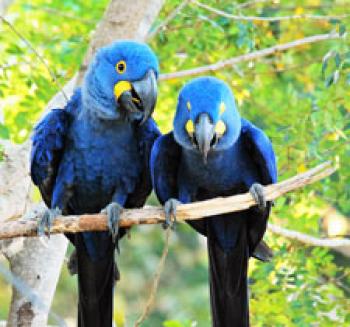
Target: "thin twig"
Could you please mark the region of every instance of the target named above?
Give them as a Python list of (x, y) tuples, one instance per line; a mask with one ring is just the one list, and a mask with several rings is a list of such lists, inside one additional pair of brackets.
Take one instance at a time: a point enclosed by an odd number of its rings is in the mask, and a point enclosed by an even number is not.
[[(233, 212), (245, 210), (256, 205), (256, 203), (249, 192), (247, 193), (226, 197), (222, 197), (186, 204), (179, 205), (177, 208), (177, 221), (193, 220)], [(264, 191), (266, 200), (271, 201), (293, 190), (306, 186), (332, 174), (337, 168), (327, 162), (296, 176), (279, 183), (270, 185), (264, 187)], [(70, 216), (62, 216), (55, 219), (50, 230), (52, 234), (57, 233), (73, 233), (89, 231), (103, 231), (108, 230), (106, 215), (102, 214), (88, 214), (90, 215)], [(157, 207), (137, 209), (125, 209), (122, 213), (120, 223), (120, 227), (129, 227), (134, 225), (163, 223), (165, 219), (163, 208)], [(37, 236), (37, 219), (41, 218), (35, 215), (34, 219), (12, 221), (8, 221), (0, 223), (0, 239), (5, 239), (23, 236)]]
[(157, 35), (160, 30), (165, 28), (169, 23), (169, 22), (173, 20), (191, 0), (184, 0), (157, 26), (154, 30), (149, 33), (146, 39), (148, 40), (152, 39), (155, 35)]
[(231, 14), (226, 12), (209, 6), (196, 0), (191, 0), (192, 3), (201, 8), (220, 16), (230, 19), (234, 20), (247, 21), (266, 21), (271, 22), (287, 20), (300, 19), (322, 20), (339, 19), (349, 17), (349, 14), (337, 15), (332, 15), (326, 16), (320, 15), (304, 14), (284, 16), (267, 17), (259, 16), (249, 16), (237, 15)]
[(68, 98), (63, 89), (55, 74), (48, 64), (46, 62), (43, 56), (41, 56), (38, 52), (28, 40), (10, 23), (7, 19), (0, 15), (0, 20), (8, 26), (31, 50), (37, 57), (44, 66), (45, 66), (49, 73), (52, 78), (56, 84), (58, 88), (65, 98), (68, 102)]
[(338, 39), (342, 37), (337, 33), (331, 33), (327, 34), (323, 34), (315, 35), (296, 40), (286, 43), (277, 45), (267, 48), (231, 58), (225, 60), (219, 61), (213, 64), (175, 72), (162, 74), (160, 76), (160, 80), (171, 80), (190, 76), (194, 76), (216, 71), (226, 68), (239, 63), (255, 60), (264, 57), (274, 54), (278, 52), (285, 51), (292, 48), (298, 47), (303, 45), (315, 43), (327, 40)]
[(134, 327), (142, 326), (141, 325), (147, 318), (154, 303), (155, 298), (158, 288), (162, 272), (164, 269), (165, 261), (167, 257), (169, 250), (169, 244), (170, 238), (171, 228), (168, 228), (166, 232), (164, 248), (163, 249), (162, 255), (158, 264), (153, 280), (152, 285), (149, 296), (145, 305), (142, 313), (135, 323)]

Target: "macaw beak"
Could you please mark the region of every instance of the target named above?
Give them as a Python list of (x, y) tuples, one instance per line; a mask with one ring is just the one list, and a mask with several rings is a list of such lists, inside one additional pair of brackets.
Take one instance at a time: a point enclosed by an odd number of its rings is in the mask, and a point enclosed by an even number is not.
[(131, 82), (127, 81), (120, 81), (115, 85), (114, 90), (115, 98), (122, 108), (128, 112), (135, 113), (142, 113), (143, 117), (141, 123), (142, 125), (153, 113), (157, 98), (157, 82), (155, 74), (153, 70), (149, 70), (141, 80)]
[(206, 165), (208, 153), (214, 143), (215, 137), (215, 127), (206, 113), (201, 113), (195, 126), (194, 137), (194, 141), (199, 151), (203, 157), (203, 161)]

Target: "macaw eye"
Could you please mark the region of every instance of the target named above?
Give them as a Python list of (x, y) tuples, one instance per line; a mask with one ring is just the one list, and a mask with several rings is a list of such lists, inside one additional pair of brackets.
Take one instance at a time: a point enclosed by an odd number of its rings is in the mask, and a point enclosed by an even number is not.
[(185, 127), (188, 134), (191, 135), (194, 133), (194, 127), (193, 123), (191, 119), (190, 118), (187, 122)]
[(191, 104), (188, 100), (186, 104), (188, 110), (190, 111), (191, 109)]
[(115, 67), (117, 72), (120, 74), (123, 74), (126, 70), (126, 62), (123, 60), (122, 60), (118, 62)]
[(224, 122), (221, 120), (216, 124), (215, 129), (215, 131), (217, 135), (222, 135), (224, 134), (226, 130), (226, 126)]

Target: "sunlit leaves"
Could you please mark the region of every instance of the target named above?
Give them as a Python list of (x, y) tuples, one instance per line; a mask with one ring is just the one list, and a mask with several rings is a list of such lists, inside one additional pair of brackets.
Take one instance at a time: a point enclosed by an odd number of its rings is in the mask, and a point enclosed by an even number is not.
[(5, 139), (9, 139), (9, 131), (7, 127), (1, 123), (0, 124), (0, 138)]
[[(336, 159), (340, 165), (339, 171), (330, 178), (277, 200), (270, 220), (286, 227), (317, 236), (324, 235), (322, 220), (325, 213), (319, 209), (331, 206), (347, 218), (350, 214), (350, 144), (350, 52), (348, 39), (328, 41), (296, 48), (254, 61), (212, 73), (228, 83), (235, 94), (241, 114), (263, 129), (271, 139), (277, 155), (280, 181), (325, 160)], [(264, 264), (251, 260), (250, 278), (252, 326), (350, 326), (349, 279), (349, 261), (326, 249), (311, 248), (268, 233), (268, 241), (276, 253), (272, 262)], [(208, 13), (190, 3), (150, 42), (160, 60), (161, 72), (170, 72), (213, 63), (228, 58), (307, 36), (335, 31), (346, 37), (349, 19), (339, 20), (287, 20), (273, 23), (264, 21), (238, 21)], [(18, 0), (10, 10), (11, 20), (45, 58), (61, 82), (67, 81), (79, 67), (94, 23), (102, 14), (107, 1), (48, 1), (37, 0), (30, 3)], [(186, 226), (180, 226), (174, 236), (152, 315), (145, 323), (145, 327), (162, 326), (169, 327), (210, 326), (207, 275), (207, 261), (204, 241)], [(5, 112), (5, 124), (0, 126), (0, 138), (8, 138), (20, 142), (26, 139), (46, 104), (57, 89), (46, 69), (19, 39), (2, 26), (0, 36), (0, 89), (1, 105)], [(131, 325), (140, 311), (140, 304), (148, 295), (148, 287), (163, 248), (163, 232), (158, 228), (143, 227), (133, 232), (130, 240), (123, 238), (119, 259), (122, 279), (117, 285), (117, 317), (119, 324)], [(256, 16), (280, 16), (297, 14), (336, 15), (344, 14), (344, 7), (334, 1), (253, 1), (251, 6), (239, 7), (243, 2), (209, 0), (205, 2), (229, 13)], [(188, 79), (160, 82), (158, 103), (154, 116), (162, 132), (170, 132), (179, 90)], [(67, 316), (74, 316), (72, 309), (75, 298), (75, 281), (64, 271), (55, 301), (55, 310)], [(179, 4), (181, 0), (168, 0), (154, 26), (159, 25)], [(152, 196), (152, 205), (157, 203)]]
[[(24, 1), (17, 1), (10, 8), (8, 15), (9, 19), (20, 33), (32, 44), (49, 65), (61, 84), (70, 79), (78, 68), (87, 46), (90, 32), (103, 12), (106, 1), (96, 3), (77, 1), (54, 1), (48, 2), (37, 0), (28, 4)], [(34, 122), (39, 118), (40, 114), (48, 101), (59, 89), (46, 68), (32, 51), (3, 23), (0, 27), (0, 96), (4, 99), (2, 103), (8, 135), (14, 141), (21, 142), (28, 138)]]
[[(322, 161), (339, 157), (341, 170), (333, 177), (277, 201), (272, 220), (292, 229), (318, 236), (324, 233), (321, 224), (323, 213), (318, 209), (326, 205), (336, 206), (345, 216), (350, 214), (350, 196), (349, 155), (350, 98), (349, 91), (350, 79), (348, 55), (349, 47), (345, 41), (341, 40), (305, 46), (248, 64), (242, 64), (227, 70), (212, 73), (228, 82), (240, 103), (239, 109), (243, 115), (265, 130), (273, 142), (276, 151), (281, 180), (295, 174), (300, 167), (306, 169)], [(346, 278), (336, 285), (336, 277), (342, 274), (342, 267), (347, 261), (341, 260), (335, 264), (333, 255), (326, 249), (313, 249), (270, 235), (269, 242), (275, 250), (275, 258), (271, 264), (250, 263), (255, 267), (250, 274), (252, 299), (251, 304), (253, 326), (309, 326), (316, 322), (321, 326), (348, 326), (350, 317), (346, 310), (350, 305), (345, 289), (350, 286)], [(315, 21), (307, 20), (283, 21), (273, 24), (266, 22), (240, 22), (210, 14), (211, 21), (191, 19), (197, 13), (191, 5), (170, 24), (167, 31), (152, 42), (161, 57), (162, 71), (174, 71), (207, 64), (247, 52), (315, 34), (329, 33), (333, 30), (343, 34), (348, 21)], [(278, 4), (261, 4), (250, 10), (238, 10), (228, 1), (219, 2), (209, 1), (209, 5), (234, 14), (238, 13), (267, 16), (278, 16), (307, 13), (318, 15), (343, 14), (342, 8), (334, 6), (334, 12), (319, 6), (319, 2), (297, 2), (293, 7), (289, 1)], [(161, 100), (155, 114), (164, 131), (168, 131), (171, 124), (165, 117), (172, 116), (178, 91), (187, 80), (161, 83)], [(179, 50), (187, 56), (182, 60), (172, 54)], [(213, 28), (213, 20), (225, 30)], [(172, 3), (166, 6), (166, 10), (176, 5)], [(316, 6), (313, 11), (306, 6)], [(200, 321), (205, 327), (210, 323)], [(247, 91), (250, 96), (242, 96)], [(199, 11), (209, 16), (207, 12)]]

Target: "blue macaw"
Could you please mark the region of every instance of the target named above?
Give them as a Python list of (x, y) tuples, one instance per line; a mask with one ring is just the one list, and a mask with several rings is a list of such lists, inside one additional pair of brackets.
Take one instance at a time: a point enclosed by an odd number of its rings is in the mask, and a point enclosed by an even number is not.
[(155, 106), (157, 95), (157, 79), (159, 72), (158, 60), (153, 52), (147, 45), (131, 41), (120, 41), (99, 50), (89, 67), (81, 87), (74, 94), (64, 109), (54, 109), (48, 113), (36, 127), (34, 132), (31, 159), (31, 174), (34, 184), (38, 186), (44, 200), (49, 209), (39, 224), (39, 232), (43, 233), (45, 227), (50, 228), (53, 219), (60, 213), (64, 215), (107, 212), (110, 232), (89, 232), (66, 235), (75, 246), (79, 292), (78, 325), (86, 327), (112, 326), (114, 280), (119, 273), (114, 262), (114, 251), (125, 230), (118, 228), (119, 217), (123, 207), (130, 208), (143, 206), (152, 188), (149, 166), (149, 159), (152, 146), (155, 140), (160, 134), (155, 122), (150, 118)]
[(154, 144), (151, 155), (151, 170), (153, 186), (160, 201), (164, 205), (167, 222), (176, 215), (176, 207), (179, 202), (186, 203), (208, 199), (220, 196), (228, 196), (249, 191), (258, 205), (248, 210), (187, 222), (197, 231), (207, 237), (209, 265), (212, 322), (214, 327), (240, 327), (249, 326), (249, 315), (247, 281), (248, 258), (253, 255), (262, 260), (267, 260), (270, 255), (269, 249), (261, 241), (265, 232), (271, 204), (265, 200), (262, 185), (275, 183), (277, 179), (277, 172), (274, 152), (271, 144), (265, 133), (247, 120), (241, 118), (237, 110), (234, 97), (230, 89), (224, 82), (212, 77), (200, 77), (187, 83), (180, 92), (172, 132), (158, 138)]

